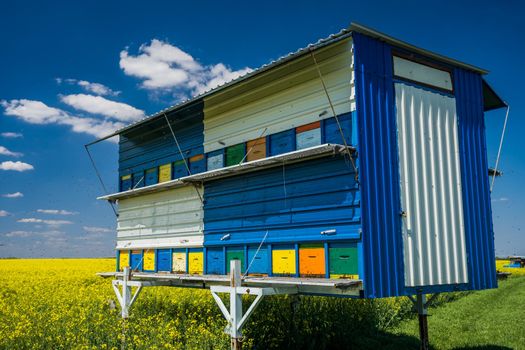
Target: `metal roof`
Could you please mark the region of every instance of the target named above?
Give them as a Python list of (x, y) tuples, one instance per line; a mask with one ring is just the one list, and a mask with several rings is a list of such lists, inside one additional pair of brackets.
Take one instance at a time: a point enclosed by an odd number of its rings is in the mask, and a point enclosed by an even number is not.
[(299, 49), (270, 62), (244, 75), (197, 95), (190, 99), (181, 102), (144, 118), (118, 130), (106, 136), (87, 144), (88, 146), (112, 137), (155, 118), (184, 107), (236, 84), (240, 83), (275, 67), (281, 65), (306, 54), (312, 51), (345, 39), (351, 36), (352, 32), (358, 32), (373, 37), (378, 38), (393, 45), (413, 51), (429, 57), (482, 74), (487, 74), (488, 71), (475, 66), (464, 63), (415, 46), (394, 38), (365, 26), (352, 22), (349, 28), (343, 29), (339, 32), (328, 37), (320, 39), (316, 42)]

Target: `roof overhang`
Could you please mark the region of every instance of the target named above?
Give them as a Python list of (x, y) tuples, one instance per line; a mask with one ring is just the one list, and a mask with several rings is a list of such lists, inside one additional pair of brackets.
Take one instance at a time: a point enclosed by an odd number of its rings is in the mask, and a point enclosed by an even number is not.
[(484, 107), (484, 111), (488, 111), (501, 108), (505, 108), (509, 105), (502, 99), (499, 96), (494, 90), (488, 83), (485, 79), (481, 79), (483, 80), (483, 95)]

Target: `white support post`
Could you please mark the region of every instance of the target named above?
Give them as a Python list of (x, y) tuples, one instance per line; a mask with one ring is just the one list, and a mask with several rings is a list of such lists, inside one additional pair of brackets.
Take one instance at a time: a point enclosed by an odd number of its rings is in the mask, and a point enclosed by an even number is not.
[(230, 293), (230, 309), (231, 327), (230, 331), (231, 341), (231, 348), (234, 350), (240, 350), (242, 347), (241, 341), (242, 334), (238, 326), (242, 318), (242, 295), (237, 293), (237, 287), (241, 287), (241, 265), (239, 260), (231, 260), (230, 263), (230, 277), (231, 281), (230, 285), (232, 288), (232, 293)]
[(130, 269), (127, 265), (124, 269), (124, 272), (122, 288), (122, 295), (121, 312), (121, 316), (125, 319), (129, 317), (129, 309), (131, 298), (131, 286), (128, 285), (128, 281), (129, 277)]
[[(123, 273), (123, 280), (113, 280), (112, 285), (118, 301), (121, 307), (121, 317), (126, 320), (129, 316), (129, 309), (133, 304), (136, 300), (141, 291), (144, 284), (149, 285), (148, 282), (144, 282), (132, 281), (129, 280), (130, 274), (130, 268), (125, 266)], [(134, 294), (132, 296), (132, 287), (137, 287)], [(119, 290), (119, 284), (121, 287), (122, 291)]]
[[(297, 294), (298, 290), (296, 287), (275, 288), (271, 287), (260, 288), (258, 287), (243, 287), (241, 284), (241, 268), (239, 260), (232, 260), (230, 267), (230, 286), (211, 286), (210, 290), (214, 299), (218, 305), (225, 318), (228, 322), (228, 326), (225, 328), (225, 332), (231, 336), (231, 348), (235, 350), (241, 349), (242, 328), (262, 300), (265, 295), (290, 294)], [(242, 306), (242, 294), (251, 295), (257, 296), (243, 316)], [(227, 309), (222, 300), (216, 293), (226, 293), (230, 294), (230, 310)]]

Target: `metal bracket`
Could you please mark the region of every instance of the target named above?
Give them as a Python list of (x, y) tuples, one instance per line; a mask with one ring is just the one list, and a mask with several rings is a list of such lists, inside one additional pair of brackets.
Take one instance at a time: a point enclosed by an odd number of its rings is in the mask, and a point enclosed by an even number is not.
[(413, 303), (412, 311), (417, 313), (420, 314), (428, 314), (428, 308), (431, 303), (440, 293), (434, 293), (431, 296), (427, 301), (425, 294), (418, 294), (418, 296), (421, 295), (421, 297), (415, 298), (411, 295), (407, 295), (407, 296)]
[[(266, 287), (261, 288), (257, 287), (245, 287), (241, 286), (241, 268), (239, 260), (232, 260), (230, 267), (231, 275), (230, 286), (210, 286), (211, 293), (225, 319), (228, 321), (228, 325), (225, 329), (225, 333), (230, 334), (232, 349), (240, 349), (241, 345), (242, 328), (262, 300), (264, 296), (268, 295), (289, 294), (297, 294), (299, 290), (295, 287), (286, 287), (282, 288)], [(255, 299), (250, 305), (244, 314), (242, 307), (242, 295), (256, 295)], [(223, 301), (217, 293), (227, 293), (230, 297), (230, 308), (228, 310)]]
[[(130, 281), (131, 276), (129, 267), (125, 267), (123, 272), (123, 276), (122, 280), (112, 280), (112, 286), (115, 293), (118, 301), (121, 307), (121, 318), (129, 318), (129, 309), (137, 299), (144, 286), (148, 286), (171, 285), (167, 282), (159, 282), (137, 281)], [(136, 287), (135, 291), (132, 295), (132, 287)], [(120, 291), (119, 286), (122, 286)]]

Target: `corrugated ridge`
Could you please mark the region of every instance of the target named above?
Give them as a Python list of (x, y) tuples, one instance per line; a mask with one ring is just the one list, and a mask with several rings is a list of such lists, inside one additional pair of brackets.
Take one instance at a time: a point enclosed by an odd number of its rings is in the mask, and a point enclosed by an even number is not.
[[(359, 201), (359, 193), (353, 175), (353, 171), (341, 156), (336, 156), (302, 162), (279, 167), (246, 174), (234, 177), (206, 183), (204, 194), (204, 216), (205, 244), (224, 244), (252, 239), (258, 240), (258, 235), (268, 230), (267, 243), (279, 241), (298, 242), (315, 239), (323, 241), (329, 237), (321, 235), (322, 230), (340, 227), (337, 233), (329, 239), (345, 239), (352, 232), (357, 232), (360, 218)], [(218, 240), (225, 234), (231, 234), (230, 241), (223, 241)]]
[(494, 236), (492, 222), (492, 216), (489, 185), (484, 118), (482, 94), (482, 77), (478, 74), (457, 67), (454, 71), (454, 78), (457, 109), (461, 167), (462, 173), (464, 213), (470, 289), (497, 288), (495, 265), (494, 246)]
[(364, 279), (365, 297), (388, 297), (402, 294), (404, 276), (400, 219), (399, 174), (396, 143), (395, 107), (392, 76), (391, 46), (387, 44), (358, 33), (353, 33), (356, 68), (356, 102), (357, 110), (359, 167), (361, 191), (363, 240), (364, 250)]
[(401, 192), (402, 208), (406, 213), (403, 224), (405, 275), (405, 285), (410, 286), (422, 286), (466, 283), (468, 279), (466, 257), (460, 168), (455, 98), (402, 83), (395, 83), (398, 129), (400, 169), (402, 188)]

